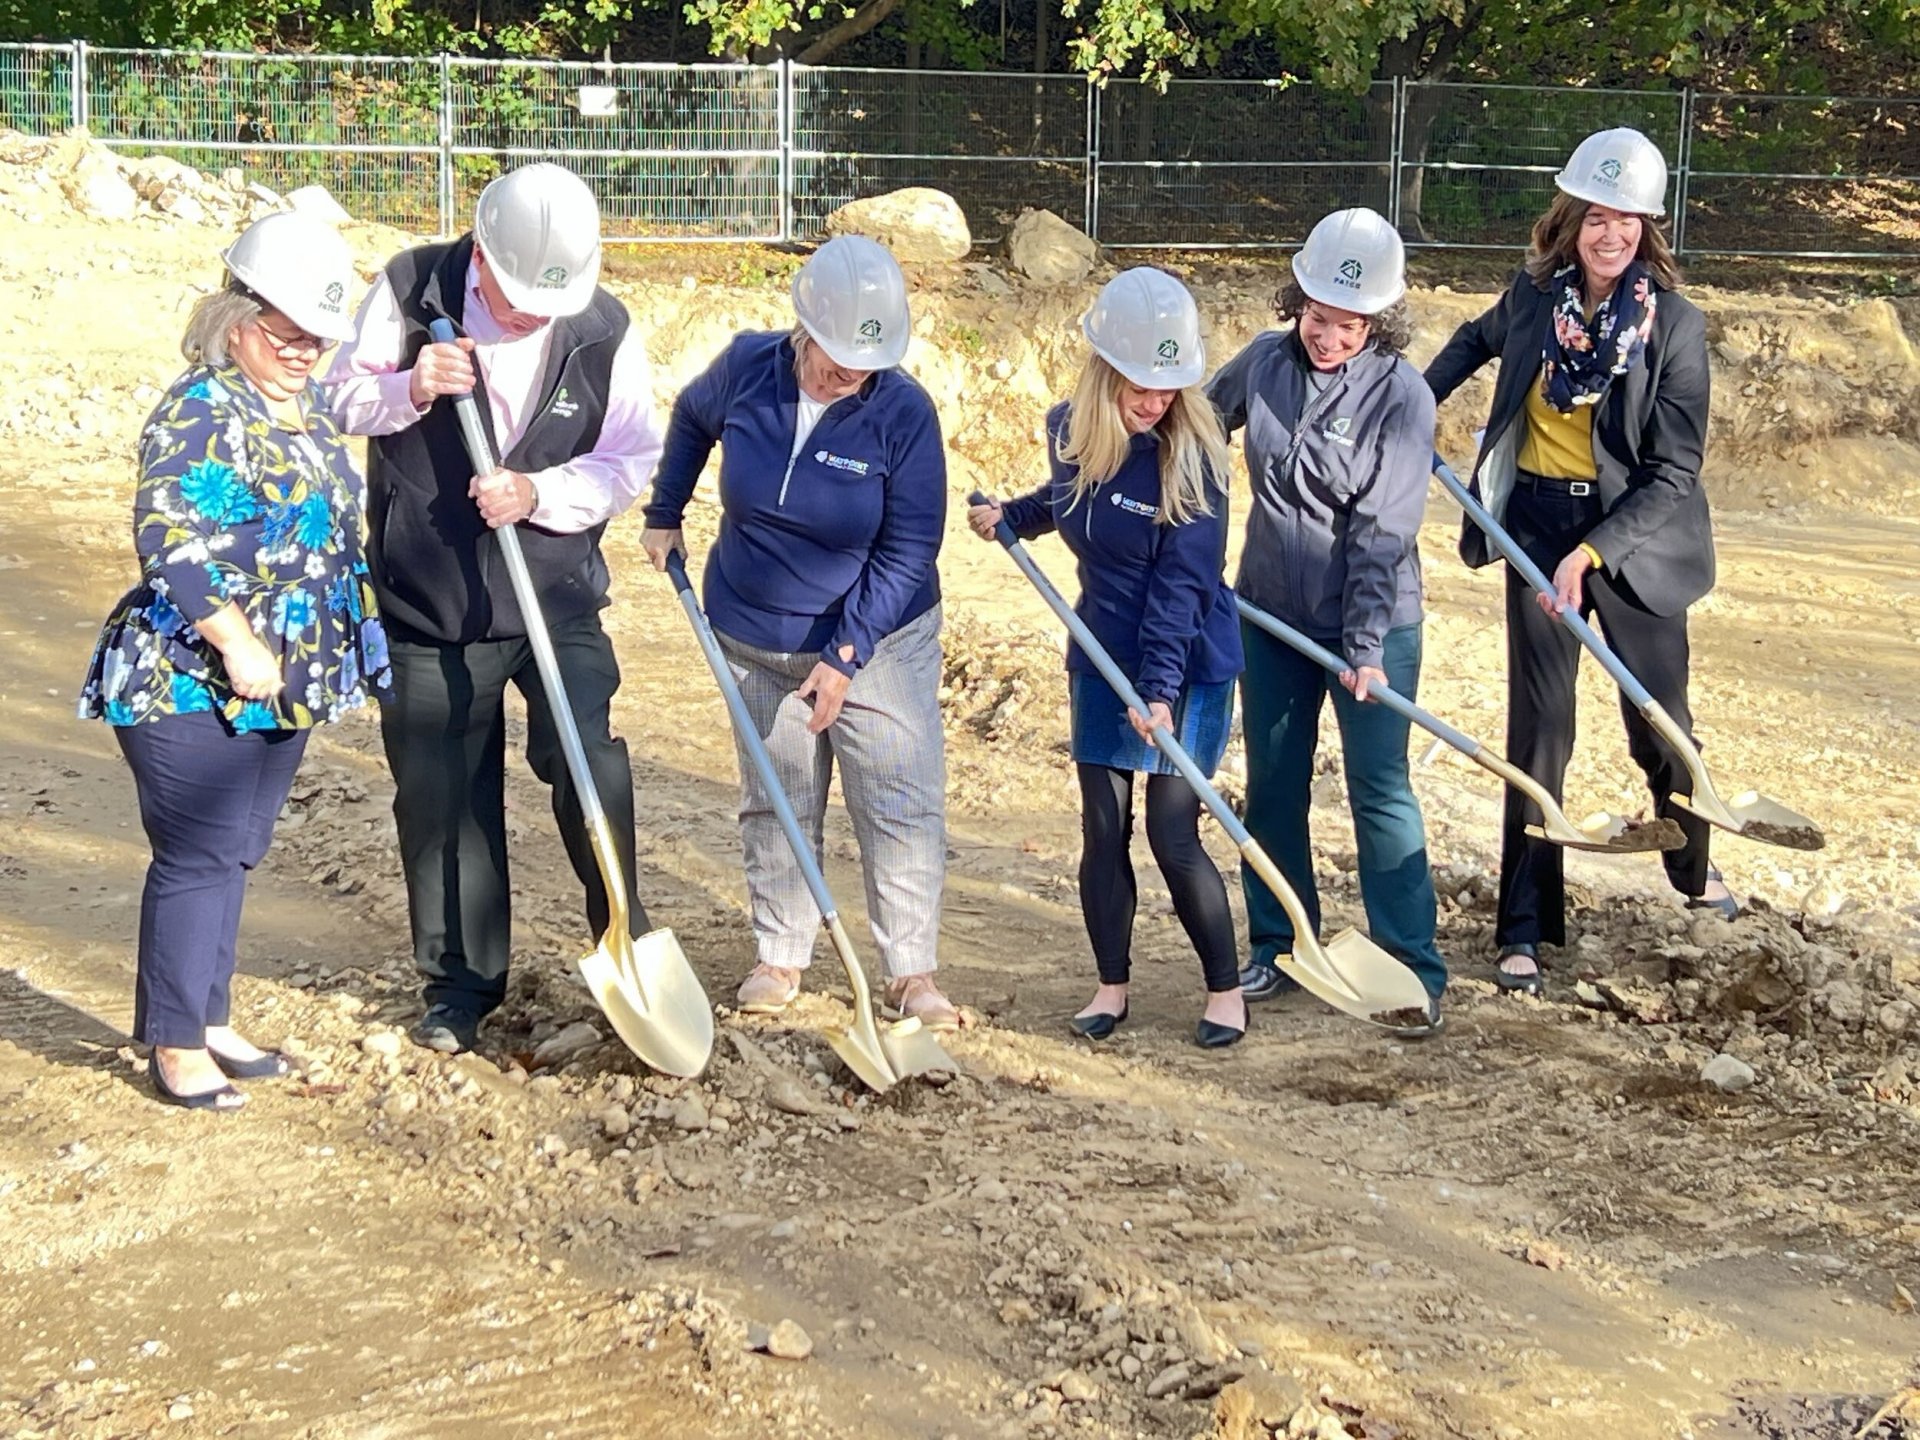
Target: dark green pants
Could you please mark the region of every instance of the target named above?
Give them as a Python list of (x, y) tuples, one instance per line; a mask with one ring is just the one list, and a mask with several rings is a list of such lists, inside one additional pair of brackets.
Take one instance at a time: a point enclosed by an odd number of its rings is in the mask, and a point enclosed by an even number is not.
[[(1359, 879), (1371, 938), (1410, 967), (1434, 996), (1445, 988), (1448, 972), (1435, 943), (1437, 908), (1421, 813), (1411, 788), (1408, 757), (1409, 723), (1381, 705), (1356, 701), (1325, 669), (1267, 633), (1242, 622), (1246, 664), (1241, 693), (1247, 760), (1247, 827), (1303, 901), (1317, 932), (1321, 916), (1310, 851), (1309, 820), (1314, 760), (1322, 702), (1331, 693), (1341, 738), (1350, 806), (1356, 834)], [(1267, 964), (1293, 946), (1293, 923), (1264, 883), (1243, 866), (1252, 958)], [(1417, 623), (1388, 632), (1383, 667), (1394, 690), (1412, 700), (1417, 694), (1421, 655), (1421, 628)]]
[[(530, 646), (525, 639), (450, 645), (395, 637), (391, 643), (395, 694), (381, 706), (383, 740), (396, 788), (394, 810), (407, 886), (415, 962), (425, 978), (426, 1001), (486, 1014), (504, 999), (510, 951), (510, 884), (504, 811), (505, 691), (509, 682), (521, 691), (528, 710), (527, 759), (536, 776), (551, 787), (553, 811), (575, 872), (584, 886), (589, 933), (595, 941), (607, 928), (610, 910)], [(611, 643), (596, 615), (556, 626), (552, 642), (592, 774), (619, 853), (636, 937), (651, 928), (635, 889), (633, 783), (626, 742), (611, 735), (609, 707), (621, 677)]]

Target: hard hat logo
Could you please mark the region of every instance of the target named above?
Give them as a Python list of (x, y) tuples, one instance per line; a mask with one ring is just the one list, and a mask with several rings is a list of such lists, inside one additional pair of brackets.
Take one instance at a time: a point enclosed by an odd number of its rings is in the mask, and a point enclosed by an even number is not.
[(1341, 262), (1338, 268), (1338, 273), (1342, 279), (1352, 284), (1359, 285), (1364, 273), (1364, 266), (1358, 259), (1348, 258)]
[(1608, 158), (1601, 163), (1598, 168), (1598, 177), (1609, 183), (1617, 183), (1621, 175), (1623, 167), (1620, 161), (1615, 158)]
[(565, 288), (569, 278), (568, 271), (562, 266), (550, 266), (541, 272), (539, 284), (544, 288)]
[(1178, 362), (1180, 351), (1180, 345), (1176, 339), (1170, 338), (1161, 341), (1155, 352), (1161, 360), (1169, 364), (1173, 364)]
[(328, 284), (325, 288), (323, 294), (323, 302), (326, 308), (336, 312), (340, 309), (345, 293), (344, 285), (340, 282), (336, 281)]
[(860, 324), (857, 332), (860, 339), (869, 343), (879, 344), (883, 335), (883, 328), (881, 320), (870, 318)]

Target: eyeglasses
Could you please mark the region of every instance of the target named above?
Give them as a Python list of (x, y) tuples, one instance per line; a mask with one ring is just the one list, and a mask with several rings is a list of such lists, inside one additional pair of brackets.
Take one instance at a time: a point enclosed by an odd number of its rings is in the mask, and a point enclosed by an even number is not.
[(279, 358), (293, 358), (303, 355), (321, 353), (334, 342), (303, 331), (297, 331), (291, 336), (283, 336), (271, 328), (262, 320), (256, 318), (254, 324), (263, 337), (267, 339)]

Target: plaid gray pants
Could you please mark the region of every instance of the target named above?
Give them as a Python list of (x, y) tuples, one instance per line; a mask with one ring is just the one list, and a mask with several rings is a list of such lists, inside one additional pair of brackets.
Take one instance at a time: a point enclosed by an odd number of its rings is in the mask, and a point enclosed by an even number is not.
[[(773, 653), (718, 636), (781, 783), (816, 857), (821, 857), (824, 820), (833, 765), (838, 760), (846, 804), (860, 850), (870, 925), (888, 976), (897, 978), (935, 970), (947, 846), (944, 817), (945, 759), (938, 693), (942, 670), (941, 609), (937, 606), (884, 639), (851, 681), (840, 716), (824, 735), (814, 736), (806, 729), (813, 707), (795, 694), (819, 660), (819, 652)], [(741, 827), (758, 962), (788, 968), (807, 968), (821, 927), (819, 914), (764, 786), (744, 749), (736, 746), (742, 775)]]

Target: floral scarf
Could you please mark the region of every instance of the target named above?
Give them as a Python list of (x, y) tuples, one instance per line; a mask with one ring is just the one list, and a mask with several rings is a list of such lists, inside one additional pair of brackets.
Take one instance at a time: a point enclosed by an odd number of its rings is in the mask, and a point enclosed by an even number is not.
[(1655, 320), (1657, 300), (1644, 265), (1636, 259), (1621, 276), (1610, 296), (1597, 307), (1591, 321), (1584, 314), (1579, 267), (1573, 264), (1556, 271), (1552, 279), (1553, 300), (1545, 342), (1541, 383), (1544, 400), (1561, 414), (1573, 414), (1577, 406), (1598, 404), (1613, 376), (1624, 374), (1640, 363)]

